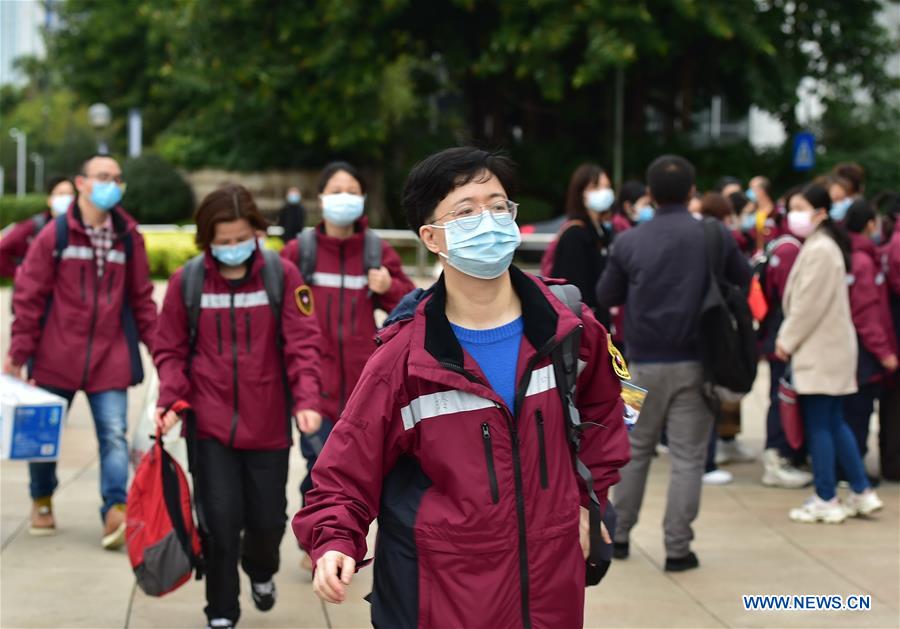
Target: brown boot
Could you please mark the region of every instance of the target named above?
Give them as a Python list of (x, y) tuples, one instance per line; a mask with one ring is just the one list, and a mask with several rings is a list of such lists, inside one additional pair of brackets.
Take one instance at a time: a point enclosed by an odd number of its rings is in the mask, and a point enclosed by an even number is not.
[(125, 504), (116, 504), (106, 513), (102, 542), (103, 548), (107, 550), (116, 550), (122, 547), (125, 541), (126, 519)]
[(29, 533), (35, 536), (48, 536), (55, 535), (57, 531), (54, 517), (52, 511), (52, 505), (50, 496), (34, 500), (31, 513), (31, 521)]

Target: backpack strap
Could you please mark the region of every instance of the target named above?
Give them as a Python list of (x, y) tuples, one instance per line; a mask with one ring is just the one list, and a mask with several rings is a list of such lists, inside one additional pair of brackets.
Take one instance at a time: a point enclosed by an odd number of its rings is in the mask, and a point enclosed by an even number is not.
[(262, 252), (265, 263), (262, 270), (262, 278), (269, 305), (276, 322), (278, 348), (283, 348), (284, 344), (281, 321), (282, 309), (284, 298), (284, 266), (278, 254), (265, 248)]
[(63, 252), (68, 246), (69, 234), (67, 215), (64, 214), (54, 219), (54, 224), (56, 235), (56, 240), (54, 252), (55, 263), (58, 266), (60, 260)]
[[(581, 341), (583, 326), (579, 326), (559, 343), (552, 353), (553, 366), (558, 390), (567, 425), (567, 434), (572, 452), (574, 465), (589, 498), (588, 508), (590, 523), (590, 548), (588, 562), (595, 567), (603, 561), (601, 554), (604, 544), (601, 531), (602, 514), (600, 502), (594, 488), (594, 482), (591, 471), (577, 456), (580, 449), (582, 433), (585, 427), (581, 421), (580, 412), (575, 403), (578, 372), (578, 357)], [(562, 284), (549, 285), (550, 292), (581, 319), (581, 295), (577, 286)]]
[(711, 281), (722, 282), (724, 279), (724, 242), (722, 230), (718, 220), (710, 218), (706, 218), (703, 222), (704, 233), (709, 269), (709, 273)]
[(304, 230), (297, 235), (298, 249), (298, 266), (304, 281), (310, 286), (314, 285), (313, 278), (317, 263), (317, 237), (315, 228), (310, 228)]
[(188, 315), (189, 343), (188, 371), (196, 348), (200, 310), (205, 273), (204, 260), (206, 254), (202, 253), (190, 259), (184, 266), (181, 279), (181, 287), (182, 299)]
[(382, 240), (380, 236), (371, 229), (366, 229), (364, 233), (363, 271), (365, 275), (370, 269), (379, 269), (382, 265)]

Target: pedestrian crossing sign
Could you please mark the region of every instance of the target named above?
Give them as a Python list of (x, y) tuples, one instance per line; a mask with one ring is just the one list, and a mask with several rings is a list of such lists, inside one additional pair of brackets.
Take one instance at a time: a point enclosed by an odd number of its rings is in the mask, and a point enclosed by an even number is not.
[(816, 143), (815, 136), (809, 132), (800, 132), (795, 135), (793, 147), (793, 160), (792, 158), (793, 169), (797, 171), (805, 171), (813, 169), (815, 165), (815, 159)]

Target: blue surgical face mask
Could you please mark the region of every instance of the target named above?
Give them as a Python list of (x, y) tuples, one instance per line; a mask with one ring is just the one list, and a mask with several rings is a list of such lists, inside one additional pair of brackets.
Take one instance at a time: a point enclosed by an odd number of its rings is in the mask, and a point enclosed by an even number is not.
[(742, 217), (742, 231), (749, 231), (755, 228), (756, 224), (756, 218), (754, 214), (747, 214)]
[(301, 194), (298, 192), (292, 192), (288, 193), (286, 198), (288, 203), (295, 204), (300, 203), (301, 199)]
[[(465, 217), (451, 221), (442, 226), (433, 226), (445, 229), (448, 252), (438, 254), (447, 259), (449, 265), (469, 276), (488, 280), (497, 278), (509, 268), (515, 251), (521, 243), (521, 235), (517, 225), (513, 220), (506, 224), (498, 223), (489, 211), (486, 216)], [(470, 226), (480, 220), (479, 224), (470, 230), (464, 228)]]
[(757, 201), (757, 197), (755, 192), (752, 188), (748, 188), (745, 192), (745, 195), (747, 199), (751, 202), (755, 203)]
[(592, 190), (586, 193), (585, 198), (586, 207), (591, 210), (598, 213), (606, 211), (613, 205), (615, 198), (613, 190), (609, 188), (605, 188), (597, 190)]
[(362, 216), (364, 207), (365, 196), (347, 193), (339, 193), (335, 194), (323, 195), (320, 197), (322, 204), (323, 218), (327, 221), (339, 227), (345, 227), (351, 225), (355, 222)]
[(602, 226), (605, 231), (609, 233), (613, 232), (614, 228), (612, 221), (602, 221)]
[(847, 198), (834, 202), (831, 207), (829, 214), (832, 220), (839, 222), (844, 220), (849, 209), (853, 202), (851, 198), (847, 197)]
[(211, 252), (214, 258), (226, 266), (239, 266), (245, 263), (255, 251), (257, 247), (257, 240), (255, 237), (233, 245), (210, 245)]
[(874, 244), (880, 246), (883, 242), (883, 235), (881, 231), (877, 231), (872, 234), (870, 238)]
[(652, 206), (646, 205), (648, 206), (643, 206), (637, 210), (637, 219), (636, 219), (638, 223), (644, 223), (649, 221), (654, 218), (655, 214), (655, 210)]
[(52, 214), (55, 216), (59, 216), (66, 213), (74, 200), (74, 196), (69, 194), (58, 194), (51, 197), (50, 205)]
[(121, 185), (114, 181), (102, 182), (97, 181), (93, 184), (90, 196), (91, 203), (103, 212), (107, 212), (117, 205), (121, 201), (123, 194)]

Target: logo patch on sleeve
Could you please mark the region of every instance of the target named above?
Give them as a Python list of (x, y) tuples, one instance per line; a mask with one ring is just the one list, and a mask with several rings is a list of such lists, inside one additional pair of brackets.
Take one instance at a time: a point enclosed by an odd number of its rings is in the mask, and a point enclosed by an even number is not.
[(313, 294), (310, 287), (304, 284), (295, 289), (294, 294), (295, 302), (300, 313), (306, 316), (311, 316), (314, 311), (314, 301)]

